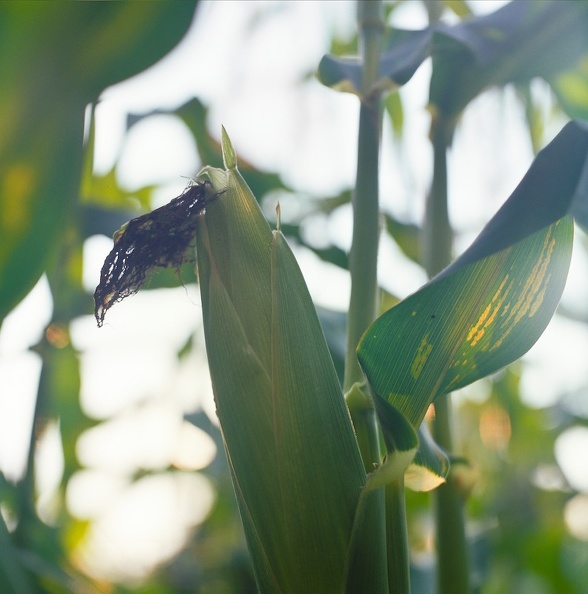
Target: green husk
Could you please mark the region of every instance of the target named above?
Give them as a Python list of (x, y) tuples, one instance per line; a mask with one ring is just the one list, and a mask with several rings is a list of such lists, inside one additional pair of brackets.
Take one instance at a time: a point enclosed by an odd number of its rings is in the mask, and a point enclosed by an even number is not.
[[(255, 200), (236, 167), (236, 158), (225, 133), (222, 141), (228, 171), (208, 168), (202, 173), (211, 183), (215, 193), (222, 192), (198, 221), (198, 261), (206, 343), (215, 399), (232, 477), (260, 592), (342, 592), (351, 566), (355, 580), (361, 572), (363, 553), (353, 552), (349, 561), (351, 536), (360, 494), (366, 477), (349, 416), (326, 343), (301, 272), (281, 232), (270, 229)], [(353, 534), (361, 534), (365, 524), (378, 515), (363, 511)]]

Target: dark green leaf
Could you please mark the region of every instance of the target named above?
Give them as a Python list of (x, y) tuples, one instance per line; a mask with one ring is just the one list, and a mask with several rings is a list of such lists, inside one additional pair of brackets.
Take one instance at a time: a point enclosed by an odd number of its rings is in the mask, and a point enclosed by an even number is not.
[[(420, 31), (411, 31), (396, 29), (391, 32), (388, 43), (381, 56), (379, 74), (379, 85), (394, 89), (407, 83), (429, 54), (431, 31), (427, 29)], [(342, 58), (326, 55), (321, 60), (318, 71), (319, 80), (327, 86), (350, 92), (359, 93), (362, 70), (363, 66), (360, 59), (354, 57)]]
[(493, 85), (501, 86), (511, 82), (528, 81), (535, 77), (549, 78), (565, 69), (586, 51), (588, 23), (588, 3), (551, 1), (541, 2), (519, 1), (509, 3), (492, 14), (472, 18), (454, 26), (438, 24), (433, 39), (433, 74), (431, 79), (430, 102), (447, 117), (453, 117), (460, 113), (467, 104), (484, 89)]

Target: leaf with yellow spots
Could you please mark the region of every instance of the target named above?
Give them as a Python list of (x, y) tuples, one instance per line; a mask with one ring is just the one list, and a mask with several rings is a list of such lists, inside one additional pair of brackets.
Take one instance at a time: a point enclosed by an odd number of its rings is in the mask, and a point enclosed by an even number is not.
[(570, 122), (539, 155), (515, 191), (466, 252), (450, 266), (415, 293), (386, 312), (367, 330), (358, 348), (358, 358), (376, 396), (386, 399), (416, 427), (421, 423), (428, 407), (437, 396), (466, 385), (499, 369), (520, 357), (535, 343), (551, 319), (563, 291), (571, 257), (573, 234), (573, 217), (586, 228), (588, 220), (588, 127), (584, 123)]

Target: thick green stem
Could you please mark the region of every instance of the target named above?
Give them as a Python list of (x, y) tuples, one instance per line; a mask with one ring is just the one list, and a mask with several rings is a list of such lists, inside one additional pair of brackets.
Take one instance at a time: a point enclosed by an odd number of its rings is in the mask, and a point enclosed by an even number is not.
[[(344, 388), (347, 393), (354, 383), (363, 381), (363, 375), (356, 356), (356, 347), (363, 333), (376, 317), (377, 287), (378, 221), (379, 217), (378, 204), (379, 113), (378, 100), (361, 104), (358, 146), (358, 161), (356, 185), (353, 200), (353, 219), (354, 223), (352, 245), (350, 257), (351, 291), (348, 319), (347, 340)], [(366, 406), (355, 408), (350, 405), (350, 412), (358, 437), (358, 441), (367, 473), (380, 461), (375, 414), (370, 401)]]
[[(469, 594), (469, 577), (468, 558), (462, 497), (455, 487), (450, 473), (447, 482), (434, 492), (437, 535), (437, 569), (439, 594)], [(429, 276), (433, 276), (448, 264), (451, 258), (452, 230), (449, 222), (447, 200), (447, 151), (451, 141), (452, 125), (440, 118), (433, 123), (431, 136), (434, 150), (434, 167), (432, 188), (427, 203), (424, 233), (424, 263)], [(434, 436), (438, 444), (448, 453), (453, 452), (453, 441), (451, 427), (450, 394), (437, 400), (435, 404), (435, 419), (433, 427)]]
[[(380, 1), (360, 1), (358, 3), (358, 25), (361, 53), (364, 65), (362, 76), (357, 158), (356, 186), (353, 196), (353, 232), (350, 259), (351, 292), (348, 319), (344, 390), (347, 394), (354, 384), (363, 382), (363, 373), (359, 365), (356, 354), (357, 345), (363, 333), (376, 317), (377, 309), (377, 265), (379, 225), (379, 199), (378, 188), (380, 129), (380, 93), (373, 90), (378, 78), (380, 49), (383, 26)], [(367, 394), (363, 393), (363, 400), (347, 400), (356, 432), (366, 471), (370, 472), (380, 460), (376, 419), (372, 404)]]
[[(349, 394), (353, 384), (363, 382), (363, 373), (359, 365), (356, 354), (357, 345), (363, 333), (376, 317), (377, 309), (377, 268), (379, 213), (379, 199), (378, 188), (380, 129), (380, 93), (372, 91), (378, 77), (381, 39), (383, 28), (381, 1), (358, 1), (358, 31), (363, 68), (360, 94), (361, 98), (359, 122), (356, 181), (352, 204), (353, 210), (353, 233), (350, 260), (351, 292), (348, 319), (344, 391)], [(355, 390), (355, 397), (348, 398), (348, 404), (365, 468), (368, 474), (380, 461), (377, 424), (372, 402), (365, 390)]]
[[(454, 482), (451, 471), (446, 483), (438, 488), (434, 493), (437, 534), (437, 577), (439, 594), (466, 594), (470, 592), (468, 554), (465, 532), (465, 523), (463, 505), (463, 499)], [(447, 452), (452, 452), (451, 410), (450, 396), (446, 395), (435, 403), (435, 411), (434, 436), (438, 444)]]
[(387, 528), (388, 577), (389, 589), (390, 594), (406, 594), (410, 592), (410, 567), (408, 551), (408, 539), (406, 519), (406, 514), (403, 477), (385, 487), (386, 494)]
[(356, 347), (363, 333), (375, 318), (377, 302), (377, 262), (379, 231), (378, 186), (380, 130), (380, 98), (378, 92), (371, 92), (378, 76), (378, 64), (383, 26), (381, 18), (381, 2), (369, 2), (359, 1), (358, 6), (358, 15), (362, 54), (364, 65), (359, 127), (356, 186), (353, 197), (353, 233), (350, 257), (351, 291), (347, 337), (347, 350), (344, 385), (346, 392), (356, 382), (363, 381), (363, 375), (356, 357)]
[[(344, 387), (347, 393), (355, 383), (363, 382), (363, 375), (356, 356), (356, 347), (362, 335), (377, 315), (377, 262), (379, 239), (379, 154), (381, 123), (380, 93), (377, 89), (381, 40), (384, 31), (381, 1), (360, 1), (358, 3), (358, 14), (360, 50), (364, 65), (360, 92), (361, 100), (359, 126), (356, 186), (353, 197), (353, 234), (350, 258), (351, 292), (348, 323), (347, 346)], [(408, 542), (407, 537), (403, 480), (399, 481), (385, 488), (386, 539), (389, 592), (400, 594), (410, 594)], [(359, 398), (354, 407), (352, 399), (348, 401), (364, 463), (368, 472), (380, 461), (377, 424), (372, 404)]]
[(448, 209), (447, 182), (447, 150), (450, 143), (450, 130), (441, 122), (437, 121), (432, 128), (431, 137), (434, 154), (432, 187), (426, 203), (425, 218), (423, 234), (423, 260), (428, 276), (432, 277), (448, 265), (451, 259), (452, 241), (452, 231), (449, 220)]

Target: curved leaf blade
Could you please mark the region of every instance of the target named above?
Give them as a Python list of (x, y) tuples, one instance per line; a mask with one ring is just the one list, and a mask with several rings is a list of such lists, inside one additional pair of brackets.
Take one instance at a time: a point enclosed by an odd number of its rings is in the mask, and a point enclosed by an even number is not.
[(358, 348), (358, 357), (373, 391), (393, 404), (416, 426), (420, 425), (429, 404), (439, 395), (468, 384), (504, 366), (524, 354), (540, 336), (554, 313), (564, 287), (572, 249), (573, 225), (568, 213), (583, 213), (582, 207), (588, 200), (586, 188), (586, 159), (588, 152), (588, 129), (584, 123), (572, 122), (541, 152), (513, 194), (463, 255), (418, 291), (380, 317), (367, 331)]
[(434, 440), (430, 433), (426, 423), (421, 423), (418, 430), (419, 444), (418, 450), (412, 463), (408, 468), (404, 476), (405, 485), (413, 491), (421, 491), (426, 492), (434, 489), (445, 482), (450, 468), (450, 461), (448, 456), (439, 446)]
[(518, 1), (509, 3), (493, 13), (469, 19), (453, 26), (437, 24), (432, 43), (433, 71), (430, 87), (430, 102), (447, 117), (455, 116), (476, 96), (484, 89), (493, 85), (504, 85), (510, 82), (528, 81), (535, 77), (549, 78), (564, 70), (586, 50), (586, 30), (588, 26), (588, 5), (584, 2), (566, 2), (564, 10), (560, 1), (532, 2)]
[[(430, 51), (431, 29), (417, 31), (395, 29), (391, 31), (390, 37), (380, 59), (379, 72), (379, 84), (382, 88), (395, 89), (403, 85), (410, 80), (418, 68), (428, 56)], [(338, 57), (325, 55), (319, 64), (318, 73), (319, 80), (325, 85), (337, 90), (359, 94), (361, 87), (361, 76), (363, 64), (360, 58), (352, 57)]]
[(380, 317), (366, 332), (359, 347), (358, 356), (372, 388), (402, 411), (416, 427), (421, 422), (428, 406), (438, 395), (468, 384), (500, 368), (524, 354), (543, 332), (553, 313), (563, 290), (571, 253), (572, 219), (565, 219), (504, 250), (434, 280)]

